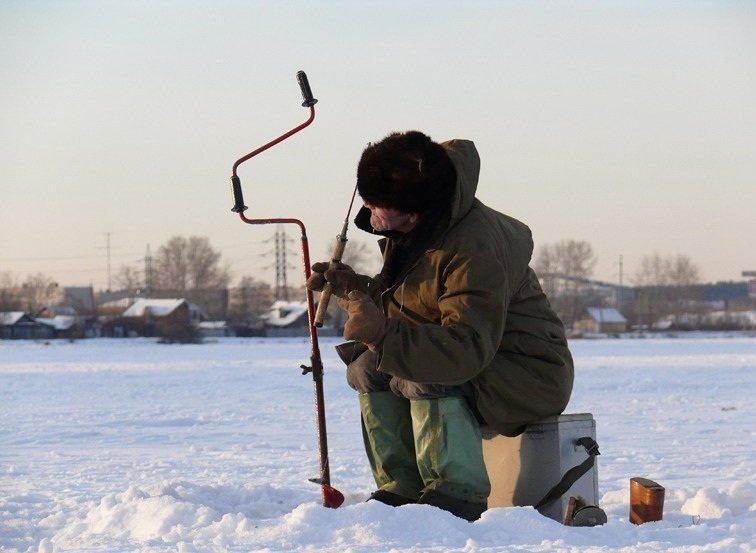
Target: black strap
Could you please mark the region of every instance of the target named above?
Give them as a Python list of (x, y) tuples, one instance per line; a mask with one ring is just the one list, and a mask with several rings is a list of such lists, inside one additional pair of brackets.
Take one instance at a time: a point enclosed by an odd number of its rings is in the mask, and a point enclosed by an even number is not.
[(596, 456), (600, 454), (597, 443), (591, 437), (580, 437), (576, 443), (584, 447), (588, 454), (588, 458), (580, 464), (572, 468), (565, 473), (560, 481), (534, 506), (537, 510), (557, 499), (567, 492), (577, 480), (591, 469), (594, 464)]

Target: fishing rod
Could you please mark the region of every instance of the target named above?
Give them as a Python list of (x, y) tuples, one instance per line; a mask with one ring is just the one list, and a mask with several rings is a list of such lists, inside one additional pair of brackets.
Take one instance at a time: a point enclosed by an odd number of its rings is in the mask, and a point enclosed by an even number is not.
[[(316, 408), (317, 430), (320, 460), (320, 476), (309, 480), (322, 486), (322, 503), (325, 507), (338, 508), (344, 501), (343, 494), (331, 486), (326, 429), (325, 406), (323, 387), (323, 366), (319, 349), (317, 329), (315, 323), (315, 311), (312, 291), (306, 290), (309, 325), (309, 333), (311, 345), (310, 365), (301, 365), (303, 375), (311, 373), (313, 377)], [(294, 224), (299, 227), (301, 234), (301, 247), (305, 281), (311, 275), (309, 248), (305, 226), (301, 220), (293, 218), (247, 218), (244, 213), (248, 208), (244, 203), (240, 179), (237, 173), (239, 166), (243, 163), (307, 127), (313, 122), (315, 115), (314, 105), (318, 102), (313, 96), (305, 71), (299, 71), (296, 75), (304, 101), (301, 105), (310, 109), (309, 118), (303, 123), (238, 159), (234, 164), (232, 170), (231, 185), (234, 204), (231, 211), (239, 214), (240, 219), (245, 223), (254, 225), (271, 224)]]
[[(335, 269), (341, 261), (347, 241), (347, 232), (350, 216), (357, 191), (357, 185), (355, 185), (345, 219), (340, 233), (337, 235), (336, 240), (329, 264), (329, 269)], [(319, 297), (318, 306), (314, 323), (316, 327), (322, 327), (326, 314), (327, 309), (332, 293), (332, 283), (326, 282)]]

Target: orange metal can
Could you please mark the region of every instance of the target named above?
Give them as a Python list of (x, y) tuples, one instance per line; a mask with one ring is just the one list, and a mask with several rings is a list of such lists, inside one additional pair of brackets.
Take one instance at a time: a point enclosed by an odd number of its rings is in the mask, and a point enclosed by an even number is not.
[(657, 521), (662, 520), (665, 492), (665, 488), (654, 481), (644, 478), (638, 477), (630, 478), (630, 504), (629, 521), (635, 524), (642, 524), (646, 522)]

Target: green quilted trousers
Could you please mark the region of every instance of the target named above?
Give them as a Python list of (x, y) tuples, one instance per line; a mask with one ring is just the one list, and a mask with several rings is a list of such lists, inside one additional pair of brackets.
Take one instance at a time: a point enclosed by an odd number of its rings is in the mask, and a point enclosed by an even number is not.
[(424, 484), (424, 495), (432, 490), (453, 498), (476, 504), (485, 504), (491, 488), (482, 453), (482, 439), (479, 424), (462, 397), (453, 396), (436, 399), (411, 401), (411, 414), (418, 469)]
[(482, 455), (482, 443), (479, 425), (463, 398), (454, 396), (435, 399), (418, 399), (408, 400), (387, 391), (360, 394), (359, 398), (362, 415), (363, 437), (368, 458), (378, 488), (412, 499), (417, 499), (423, 494), (435, 492), (466, 502), (484, 505), (490, 492), (490, 485)]
[(359, 398), (362, 417), (363, 440), (374, 478), (379, 490), (387, 491), (412, 500), (418, 500), (423, 484), (416, 463), (412, 424), (409, 401), (389, 391), (362, 393)]

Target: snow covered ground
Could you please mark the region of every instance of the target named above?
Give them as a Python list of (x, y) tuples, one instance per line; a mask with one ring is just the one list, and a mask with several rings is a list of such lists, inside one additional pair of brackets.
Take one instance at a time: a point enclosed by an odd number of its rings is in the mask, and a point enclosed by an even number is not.
[[(756, 552), (756, 337), (719, 335), (714, 337), (572, 341), (577, 366), (576, 387), (568, 412), (592, 412), (596, 418), (601, 506), (608, 512), (608, 524), (594, 528), (567, 528), (528, 508), (491, 509), (473, 524), (431, 507), (414, 505), (395, 509), (364, 499), (374, 489), (361, 444), (357, 405), (332, 348), (337, 339), (322, 339), (332, 483), (346, 495), (345, 505), (335, 510), (320, 506), (320, 488), (306, 480), (318, 474), (312, 379), (302, 375), (298, 365), (309, 362), (308, 339), (225, 339), (198, 345), (164, 345), (141, 339), (42, 343), (0, 341), (0, 551), (287, 552), (622, 552)], [(628, 522), (629, 478), (648, 477), (666, 487), (664, 521), (637, 526)]]

